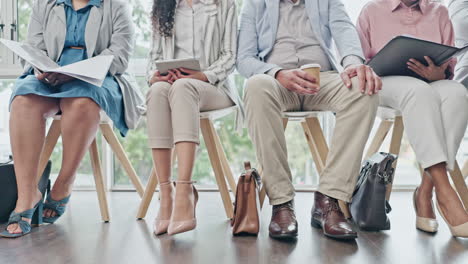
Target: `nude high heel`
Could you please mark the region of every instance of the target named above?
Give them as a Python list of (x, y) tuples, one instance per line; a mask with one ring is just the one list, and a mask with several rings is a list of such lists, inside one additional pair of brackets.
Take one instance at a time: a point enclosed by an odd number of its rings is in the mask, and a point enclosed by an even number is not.
[[(416, 215), (416, 228), (423, 231), (430, 233), (434, 233), (438, 231), (438, 225), (439, 227), (437, 220), (432, 218), (427, 218), (418, 216), (418, 210), (416, 200), (417, 190), (418, 192), (419, 187), (417, 187), (413, 195), (413, 204)], [(433, 204), (432, 202), (432, 207), (434, 211), (434, 208)]]
[[(161, 235), (167, 232), (170, 221), (170, 217), (169, 219), (160, 219), (158, 214), (158, 216), (155, 220), (154, 225), (154, 234), (157, 235)], [(160, 188), (172, 188), (171, 184), (173, 184), (173, 182), (166, 182), (160, 184)], [(171, 197), (172, 199), (170, 211), (171, 211), (172, 214), (172, 207), (174, 199), (174, 191), (172, 191)]]
[(438, 201), (436, 201), (437, 207), (438, 210), (444, 220), (447, 224), (451, 232), (454, 237), (468, 238), (468, 222), (466, 222), (460, 225), (455, 226), (451, 226), (447, 220), (444, 214), (441, 209)]
[(198, 193), (196, 189), (193, 185), (194, 181), (177, 181), (176, 184), (191, 184), (193, 189), (194, 199), (194, 218), (181, 221), (173, 221), (172, 218), (173, 214), (172, 214), (167, 233), (170, 235), (172, 235), (189, 231), (195, 229), (196, 225), (197, 225), (196, 216), (196, 207), (198, 200)]

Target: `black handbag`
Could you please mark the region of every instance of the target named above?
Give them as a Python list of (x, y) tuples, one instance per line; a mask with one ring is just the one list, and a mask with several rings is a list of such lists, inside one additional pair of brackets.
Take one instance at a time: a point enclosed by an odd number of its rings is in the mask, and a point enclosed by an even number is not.
[[(8, 222), (9, 216), (14, 209), (16, 205), (17, 199), (17, 187), (13, 161), (10, 156), (10, 160), (4, 163), (0, 163), (0, 223), (4, 223)], [(46, 194), (50, 188), (50, 180), (49, 180), (51, 169), (51, 162), (49, 161), (39, 182), (38, 187), (42, 193), (44, 198)]]
[(362, 167), (356, 187), (351, 201), (350, 208), (353, 220), (358, 227), (363, 230), (371, 231), (390, 230), (390, 221), (387, 215), (391, 212), (391, 207), (386, 198), (387, 189), (387, 185), (393, 181), (394, 170), (393, 165), (397, 159), (396, 155), (381, 152), (375, 154), (365, 161)]

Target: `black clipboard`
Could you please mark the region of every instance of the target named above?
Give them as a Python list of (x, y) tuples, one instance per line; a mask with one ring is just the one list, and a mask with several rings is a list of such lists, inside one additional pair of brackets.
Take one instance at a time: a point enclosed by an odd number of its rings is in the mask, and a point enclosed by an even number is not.
[(458, 48), (407, 36), (397, 36), (387, 43), (387, 45), (376, 54), (367, 64), (372, 67), (375, 72), (381, 77), (388, 76), (408, 76), (422, 78), (408, 68), (407, 63), (411, 58), (416, 59), (427, 66), (424, 56), (428, 56), (433, 60), (436, 65), (440, 65), (454, 57), (468, 51), (468, 46), (462, 48)]

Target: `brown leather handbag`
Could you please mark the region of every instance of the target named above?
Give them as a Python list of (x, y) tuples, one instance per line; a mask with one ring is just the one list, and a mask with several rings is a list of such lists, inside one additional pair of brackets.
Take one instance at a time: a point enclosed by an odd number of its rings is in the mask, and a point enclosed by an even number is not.
[(233, 235), (256, 235), (259, 233), (260, 225), (260, 200), (259, 195), (261, 188), (261, 178), (257, 170), (251, 167), (250, 162), (244, 162), (245, 172), (240, 177), (237, 185), (236, 196), (234, 207), (234, 216), (231, 222)]

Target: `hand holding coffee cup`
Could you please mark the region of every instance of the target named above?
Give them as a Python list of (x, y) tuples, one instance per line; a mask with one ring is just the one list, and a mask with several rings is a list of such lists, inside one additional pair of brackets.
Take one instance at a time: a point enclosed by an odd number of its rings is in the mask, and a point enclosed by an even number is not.
[(318, 64), (307, 64), (302, 66), (299, 68), (311, 76), (315, 78), (316, 82), (316, 83), (320, 88), (320, 76), (321, 66)]

